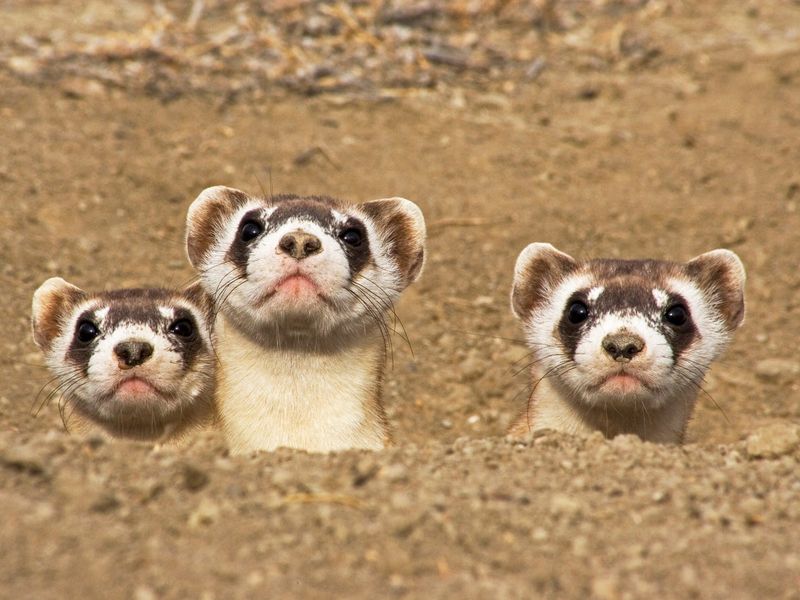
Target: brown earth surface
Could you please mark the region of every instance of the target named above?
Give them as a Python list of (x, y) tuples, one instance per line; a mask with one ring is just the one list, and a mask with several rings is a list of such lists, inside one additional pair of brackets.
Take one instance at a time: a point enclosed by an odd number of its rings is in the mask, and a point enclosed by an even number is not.
[[(559, 2), (532, 3), (542, 13), (523, 37), (516, 20), (497, 9), (492, 48), (473, 40), (480, 69), (459, 63), (415, 64), (400, 88), (383, 80), (380, 67), (361, 73), (363, 85), (298, 86), (286, 66), (272, 87), (244, 76), (244, 67), (221, 59), (221, 72), (177, 60), (142, 84), (137, 69), (71, 46), (85, 35), (150, 31), (151, 3), (0, 1), (0, 316), (6, 327), (0, 358), (0, 596), (11, 598), (152, 598), (347, 597), (800, 598), (800, 264), (800, 5), (795, 1), (621, 2), (605, 11), (557, 13)], [(30, 295), (48, 276), (59, 275), (85, 288), (183, 284), (192, 277), (181, 246), (185, 209), (203, 187), (221, 183), (246, 189), (322, 193), (358, 200), (401, 194), (420, 203), (429, 225), (429, 260), (422, 280), (407, 292), (397, 308), (414, 351), (396, 337), (385, 397), (398, 446), (385, 452), (314, 455), (291, 451), (230, 458), (214, 434), (201, 434), (188, 449), (155, 451), (143, 444), (77, 440), (64, 433), (56, 405), (32, 415), (37, 395), (49, 378), (29, 334)], [(549, 433), (522, 444), (504, 439), (503, 431), (525, 401), (526, 374), (513, 375), (525, 350), (507, 301), (515, 255), (530, 241), (548, 241), (572, 255), (685, 259), (715, 247), (728, 247), (740, 254), (748, 269), (748, 317), (725, 358), (708, 375), (685, 447), (660, 447), (629, 438), (580, 440)], [(230, 3), (209, 1), (198, 26), (221, 31), (243, 11)], [(180, 30), (169, 51), (190, 53), (205, 40)], [(526, 49), (516, 65), (491, 67), (508, 48)], [(159, 67), (164, 52), (149, 50), (137, 60), (143, 70)], [(442, 14), (430, 36), (469, 18)], [(225, 68), (242, 87), (225, 90)], [(183, 3), (166, 2), (168, 10), (188, 12)], [(314, 11), (316, 3), (279, 2)], [(524, 76), (523, 60), (540, 65)], [(116, 79), (100, 75), (110, 64)]]

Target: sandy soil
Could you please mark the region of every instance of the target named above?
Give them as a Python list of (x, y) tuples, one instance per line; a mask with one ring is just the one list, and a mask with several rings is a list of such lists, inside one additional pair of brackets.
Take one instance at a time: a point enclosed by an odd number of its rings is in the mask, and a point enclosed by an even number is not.
[[(220, 102), (218, 95), (198, 92), (168, 98), (144, 91), (25, 77), (18, 62), (0, 70), (0, 317), (7, 327), (0, 353), (0, 596), (48, 598), (417, 597), (800, 598), (800, 355), (800, 278), (798, 242), (800, 227), (800, 6), (775, 0), (747, 5), (719, 0), (695, 8), (678, 3), (638, 28), (660, 52), (656, 63), (623, 67), (576, 60), (570, 47), (554, 49), (542, 74), (513, 90), (454, 77), (430, 90), (394, 99), (325, 94), (310, 97), (276, 89)], [(315, 456), (293, 451), (229, 458), (215, 435), (201, 435), (189, 449), (154, 451), (144, 445), (77, 441), (64, 433), (55, 405), (31, 415), (47, 375), (29, 334), (29, 298), (40, 282), (56, 273), (86, 288), (184, 284), (192, 275), (182, 252), (185, 207), (207, 185), (222, 183), (256, 192), (270, 183), (275, 191), (322, 193), (358, 200), (401, 194), (420, 203), (430, 226), (429, 260), (424, 277), (404, 297), (398, 310), (414, 352), (397, 337), (385, 397), (399, 447), (385, 452)], [(514, 363), (526, 354), (507, 302), (514, 257), (530, 241), (548, 241), (571, 254), (684, 259), (722, 245), (738, 252), (748, 268), (748, 319), (728, 353), (708, 376), (686, 447), (659, 447), (624, 438), (576, 440), (550, 433), (524, 444), (504, 440), (503, 430), (525, 401), (526, 373), (514, 376)], [(0, 57), (20, 52), (19, 36), (57, 25), (69, 31), (131, 27), (114, 13), (89, 24), (46, 2), (0, 2), (9, 9), (0, 27)]]

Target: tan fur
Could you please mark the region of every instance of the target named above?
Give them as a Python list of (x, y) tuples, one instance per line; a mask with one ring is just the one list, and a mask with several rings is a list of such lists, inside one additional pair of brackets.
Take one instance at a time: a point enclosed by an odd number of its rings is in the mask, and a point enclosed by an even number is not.
[[(201, 431), (214, 428), (216, 424), (215, 405), (211, 396), (201, 402), (196, 404), (191, 416), (178, 423), (174, 423), (166, 426), (162, 436), (157, 439), (147, 438), (140, 440), (149, 442), (157, 447), (185, 448), (191, 440), (193, 435)], [(100, 438), (107, 441), (121, 439), (113, 435), (81, 414), (76, 410), (72, 410), (69, 415), (65, 416), (64, 425), (66, 432), (72, 436), (82, 440), (87, 440), (93, 438)]]
[(377, 450), (386, 446), (390, 439), (384, 411), (380, 397), (384, 358), (383, 342), (377, 332), (357, 339), (346, 347), (313, 352), (306, 349), (273, 349), (257, 344), (220, 316), (217, 322), (217, 350), (219, 358), (216, 395), (218, 418), (231, 452), (239, 454), (259, 449), (273, 450), (279, 447), (292, 447), (318, 452), (325, 452), (354, 448)]
[(621, 411), (615, 407), (592, 408), (569, 401), (568, 396), (559, 393), (548, 379), (542, 379), (535, 391), (535, 397), (530, 400), (527, 407), (512, 423), (508, 431), (509, 436), (516, 439), (526, 439), (535, 431), (550, 429), (576, 435), (587, 436), (596, 431), (601, 431), (607, 439), (623, 434), (634, 434), (645, 440), (657, 443), (683, 443), (687, 426), (696, 401), (694, 397), (680, 398), (660, 409)]

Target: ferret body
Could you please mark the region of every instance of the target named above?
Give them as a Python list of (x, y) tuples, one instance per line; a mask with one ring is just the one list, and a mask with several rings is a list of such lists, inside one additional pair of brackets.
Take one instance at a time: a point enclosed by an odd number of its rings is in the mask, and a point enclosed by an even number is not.
[(283, 195), (266, 199), (253, 197), (234, 189), (219, 186), (205, 190), (193, 203), (187, 215), (187, 253), (207, 293), (213, 297), (218, 313), (215, 328), (219, 361), (216, 398), (217, 415), (232, 453), (288, 447), (324, 452), (354, 448), (381, 449), (391, 440), (381, 397), (388, 331), (386, 316), (402, 291), (420, 275), (424, 260), (425, 225), (420, 209), (408, 200), (393, 198), (352, 205), (330, 198)]
[(59, 404), (66, 429), (79, 433), (103, 433), (113, 437), (168, 443), (180, 441), (191, 429), (204, 425), (213, 419), (214, 365), (211, 328), (212, 306), (207, 296), (198, 286), (183, 292), (160, 289), (127, 289), (89, 294), (59, 278), (51, 278), (38, 288), (33, 297), (32, 324), (34, 341), (44, 354), (48, 367), (56, 377), (53, 393), (61, 396)]
[(712, 362), (721, 355), (744, 318), (745, 269), (736, 254), (723, 249), (705, 253), (684, 264), (665, 261), (600, 259), (578, 261), (547, 244), (530, 244), (517, 259), (511, 298), (512, 310), (523, 324), (532, 359), (532, 394), (527, 406), (508, 431), (512, 436), (521, 437), (535, 430), (552, 429), (578, 435), (600, 431), (607, 437), (632, 433), (649, 442), (682, 443), (704, 377)]

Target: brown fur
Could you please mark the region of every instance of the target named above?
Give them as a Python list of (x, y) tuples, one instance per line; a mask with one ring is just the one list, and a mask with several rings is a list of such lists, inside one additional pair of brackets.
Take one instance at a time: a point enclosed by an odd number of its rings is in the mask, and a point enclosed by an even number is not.
[(39, 311), (34, 310), (32, 317), (32, 329), (34, 341), (39, 348), (46, 352), (50, 349), (53, 339), (60, 334), (63, 325), (62, 320), (69, 310), (79, 302), (86, 298), (86, 294), (76, 287), (65, 282), (58, 289), (48, 290), (45, 296), (41, 298)]
[(724, 318), (727, 326), (730, 330), (734, 330), (743, 322), (745, 313), (744, 288), (744, 274), (739, 263), (732, 261), (729, 256), (714, 252), (710, 252), (699, 256), (685, 265), (685, 272), (690, 277), (705, 291), (707, 296), (712, 300), (716, 309)]
[(564, 277), (576, 269), (578, 265), (572, 257), (554, 249), (541, 252), (525, 266), (523, 272), (516, 275), (514, 284), (512, 288), (512, 307), (515, 313), (519, 317), (526, 315), (536, 307), (547, 300), (549, 292)]
[(406, 285), (415, 280), (423, 266), (425, 257), (424, 246), (424, 239), (420, 239), (416, 232), (415, 225), (409, 216), (392, 206), (398, 201), (392, 199), (383, 199), (363, 203), (358, 207), (371, 218), (379, 229), (382, 237), (388, 241), (391, 246), (391, 252), (394, 257), (403, 276), (403, 284)]
[(194, 226), (189, 228), (189, 236), (187, 240), (187, 254), (192, 265), (200, 264), (215, 242), (217, 230), (225, 221), (232, 214), (249, 200), (248, 196), (243, 192), (229, 188), (220, 188), (212, 201), (203, 205), (200, 211), (193, 213)]

